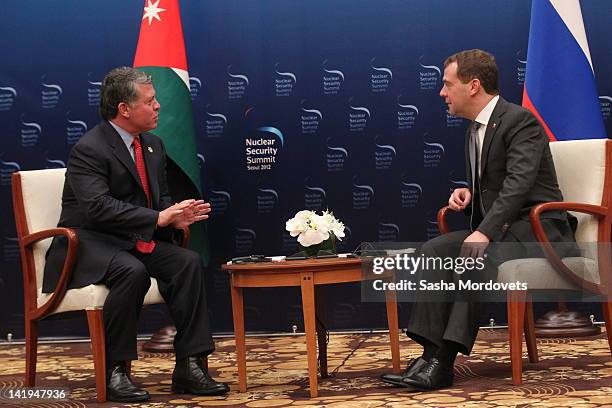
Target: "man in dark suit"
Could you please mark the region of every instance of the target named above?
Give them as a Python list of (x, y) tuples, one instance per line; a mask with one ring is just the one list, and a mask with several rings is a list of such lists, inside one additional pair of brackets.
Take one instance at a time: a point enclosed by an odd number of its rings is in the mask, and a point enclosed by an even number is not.
[[(539, 203), (564, 200), (558, 186), (548, 138), (537, 119), (526, 109), (506, 101), (499, 95), (498, 70), (493, 56), (481, 50), (466, 50), (450, 56), (444, 63), (443, 86), (439, 95), (445, 99), (450, 114), (460, 116), (472, 121), (466, 133), (465, 152), (469, 188), (455, 189), (449, 199), (449, 208), (455, 211), (465, 211), (470, 218), (470, 230), (454, 232), (437, 237), (425, 243), (422, 250), (424, 256), (434, 258), (459, 257), (482, 258), (486, 250), (488, 270), (495, 271), (497, 265), (510, 258), (534, 256), (533, 245), (526, 244), (535, 240), (528, 217), (531, 207)], [(455, 299), (450, 302), (418, 302), (413, 304), (407, 330), (407, 335), (424, 347), (423, 355), (410, 363), (403, 375), (383, 374), (382, 381), (419, 390), (431, 390), (451, 386), (453, 382), (453, 367), (456, 355), (460, 352), (466, 355), (470, 353), (478, 331), (479, 303)], [(575, 239), (566, 212), (547, 212), (542, 217), (543, 226), (551, 242), (571, 242)], [(457, 280), (457, 274), (452, 271), (433, 271), (433, 276), (452, 282)], [(427, 277), (432, 271), (419, 271), (419, 275)]]
[[(202, 200), (189, 199), (172, 205), (166, 179), (166, 154), (161, 138), (147, 132), (157, 126), (160, 105), (156, 100), (151, 78), (143, 72), (129, 67), (121, 67), (111, 71), (102, 81), (100, 110), (103, 121), (84, 135), (72, 149), (68, 163), (62, 201), (62, 210), (58, 226), (75, 228), (79, 239), (78, 253), (69, 288), (77, 288), (92, 284), (105, 284), (110, 289), (103, 310), (105, 329), (107, 365), (107, 393), (110, 401), (131, 402), (149, 400), (148, 393), (134, 384), (126, 373), (126, 361), (137, 359), (136, 337), (138, 317), (152, 277), (157, 279), (159, 289), (168, 307), (177, 329), (175, 340), (176, 366), (171, 380), (174, 392), (204, 395), (218, 395), (228, 392), (228, 385), (212, 380), (202, 363), (202, 357), (214, 352), (214, 345), (209, 326), (203, 271), (200, 257), (196, 252), (173, 245), (170, 241), (172, 232), (207, 218), (212, 208)], [(50, 292), (54, 290), (63, 265), (67, 244), (65, 239), (55, 238), (49, 250), (44, 275), (43, 291)]]

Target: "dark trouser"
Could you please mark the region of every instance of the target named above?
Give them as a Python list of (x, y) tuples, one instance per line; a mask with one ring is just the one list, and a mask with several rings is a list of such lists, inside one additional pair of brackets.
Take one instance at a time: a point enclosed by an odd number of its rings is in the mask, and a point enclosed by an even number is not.
[(135, 251), (120, 251), (112, 260), (103, 281), (108, 287), (110, 291), (104, 305), (104, 315), (107, 361), (117, 361), (137, 359), (136, 337), (137, 333), (137, 324), (144, 298), (150, 286), (150, 277), (156, 278), (160, 292), (168, 307), (177, 331), (174, 341), (174, 346), (177, 360), (192, 355), (207, 355), (215, 349), (210, 330), (203, 272), (200, 256), (195, 252), (159, 240), (153, 253), (149, 254), (142, 254)]
[[(407, 335), (423, 346), (432, 343), (440, 348), (443, 340), (452, 341), (462, 346), (462, 352), (466, 354), (470, 352), (478, 332), (480, 312), (480, 307), (478, 303), (464, 301), (446, 302), (427, 302), (421, 301), (412, 304), (407, 330)], [(459, 257), (461, 246), (465, 239), (471, 232), (467, 230), (463, 230), (439, 236), (425, 243), (421, 250), (425, 257)], [(433, 271), (421, 271), (416, 272), (427, 280), (443, 280), (447, 282), (453, 282), (457, 280), (457, 276), (453, 270)], [(431, 273), (436, 275), (434, 279)]]
[[(458, 344), (461, 353), (470, 354), (478, 332), (481, 308), (481, 303), (465, 301), (437, 302), (420, 301), (412, 304), (407, 330), (407, 335), (422, 346), (432, 343), (440, 347), (444, 341), (451, 341)], [(538, 245), (532, 244), (537, 241), (527, 220), (517, 220), (511, 227), (503, 238), (503, 243), (491, 243), (487, 250), (487, 271), (491, 278), (496, 279), (497, 266), (508, 260), (518, 258), (539, 257), (543, 256)], [(459, 257), (462, 243), (471, 233), (468, 229), (439, 236), (425, 243), (422, 248), (422, 252), (425, 257)], [(550, 241), (560, 243), (569, 243), (573, 241), (573, 232), (567, 220), (551, 219), (542, 219), (543, 227)], [(460, 276), (452, 270), (420, 271), (415, 272), (427, 280), (443, 280), (447, 282), (457, 282)], [(559, 255), (574, 256), (571, 252), (576, 248), (570, 244), (556, 246)]]

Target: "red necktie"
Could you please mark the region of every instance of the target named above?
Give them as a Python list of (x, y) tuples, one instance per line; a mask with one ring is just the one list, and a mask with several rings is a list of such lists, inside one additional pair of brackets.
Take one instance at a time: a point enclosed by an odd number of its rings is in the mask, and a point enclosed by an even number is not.
[[(139, 136), (133, 138), (134, 156), (136, 168), (146, 196), (147, 197), (148, 207), (151, 208), (152, 204), (148, 180), (140, 138)], [(141, 240), (136, 241), (136, 249), (142, 253), (152, 253), (155, 247), (155, 242), (153, 241), (146, 242)]]

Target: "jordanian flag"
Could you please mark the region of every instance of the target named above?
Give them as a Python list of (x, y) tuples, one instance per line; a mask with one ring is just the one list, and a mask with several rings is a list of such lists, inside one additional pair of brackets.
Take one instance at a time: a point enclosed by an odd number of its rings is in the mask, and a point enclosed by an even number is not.
[[(157, 98), (161, 106), (158, 125), (152, 132), (163, 139), (168, 155), (168, 182), (171, 196), (175, 202), (187, 198), (201, 198), (201, 184), (196, 145), (196, 137), (191, 102), (188, 69), (178, 0), (145, 0), (144, 12), (133, 66), (146, 72), (152, 76)], [(209, 257), (205, 223), (201, 222), (191, 225), (191, 247), (201, 253), (204, 263), (208, 263)]]

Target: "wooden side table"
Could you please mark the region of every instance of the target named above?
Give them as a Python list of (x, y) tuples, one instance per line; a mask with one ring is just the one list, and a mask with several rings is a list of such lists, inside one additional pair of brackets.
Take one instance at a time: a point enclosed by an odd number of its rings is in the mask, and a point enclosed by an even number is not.
[[(316, 343), (318, 338), (320, 365), (322, 377), (327, 377), (327, 348), (325, 334), (321, 327), (316, 324), (315, 311), (321, 316), (324, 309), (322, 291), (323, 285), (339, 283), (357, 282), (365, 280), (378, 279), (393, 281), (394, 277), (391, 271), (381, 275), (363, 275), (361, 267), (361, 260), (353, 258), (330, 258), (258, 263), (224, 264), (222, 268), (230, 273), (230, 280), (239, 383), (239, 390), (244, 393), (247, 388), (243, 288), (300, 286), (301, 290), (306, 339), (310, 393), (311, 397), (318, 396)], [(393, 370), (396, 374), (400, 372), (399, 338), (397, 306), (395, 292), (388, 291), (385, 293)]]

